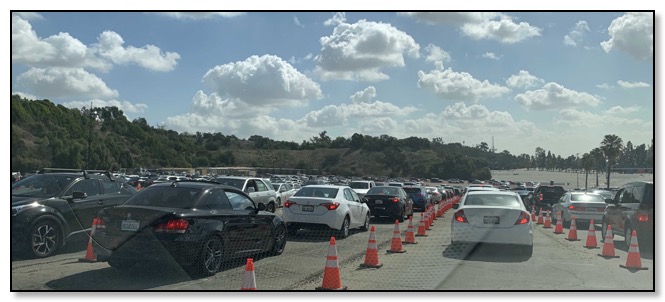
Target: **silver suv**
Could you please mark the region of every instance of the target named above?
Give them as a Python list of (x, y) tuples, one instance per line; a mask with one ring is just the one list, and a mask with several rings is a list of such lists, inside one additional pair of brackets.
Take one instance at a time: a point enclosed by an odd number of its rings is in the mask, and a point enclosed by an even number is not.
[(215, 181), (221, 184), (235, 187), (240, 189), (247, 193), (256, 204), (263, 203), (266, 207), (266, 211), (272, 212), (274, 213), (277, 205), (276, 200), (276, 193), (273, 187), (260, 178), (250, 177), (228, 176), (216, 177)]

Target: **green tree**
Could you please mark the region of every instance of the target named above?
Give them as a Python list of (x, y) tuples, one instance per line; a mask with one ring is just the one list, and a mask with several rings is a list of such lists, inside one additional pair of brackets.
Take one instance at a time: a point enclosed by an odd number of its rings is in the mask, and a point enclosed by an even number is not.
[(622, 139), (616, 135), (610, 134), (606, 135), (601, 143), (600, 149), (601, 149), (607, 161), (607, 188), (610, 189), (610, 177), (611, 167), (615, 164), (622, 152), (623, 146)]

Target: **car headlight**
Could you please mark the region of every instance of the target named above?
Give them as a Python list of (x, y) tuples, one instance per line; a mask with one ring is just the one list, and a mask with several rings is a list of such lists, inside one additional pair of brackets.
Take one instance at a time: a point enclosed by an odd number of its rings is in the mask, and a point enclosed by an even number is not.
[(26, 209), (31, 208), (38, 206), (38, 204), (36, 203), (32, 203), (34, 204), (23, 205), (12, 207), (11, 215), (14, 216)]

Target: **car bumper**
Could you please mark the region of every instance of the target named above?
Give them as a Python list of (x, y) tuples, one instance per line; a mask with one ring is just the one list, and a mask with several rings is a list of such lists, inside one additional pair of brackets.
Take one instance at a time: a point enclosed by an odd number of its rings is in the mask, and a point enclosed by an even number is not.
[(307, 215), (295, 214), (287, 208), (283, 209), (282, 219), (287, 223), (287, 228), (296, 226), (306, 228), (310, 228), (314, 227), (318, 225), (323, 225), (333, 229), (340, 230), (345, 216), (335, 211), (329, 211), (322, 215)]
[(401, 205), (398, 203), (394, 204), (387, 204), (382, 206), (378, 205), (374, 205), (369, 207), (370, 209), (370, 213), (375, 216), (394, 216), (399, 214), (401, 210)]
[(467, 223), (463, 223), (453, 222), (452, 227), (452, 240), (455, 242), (468, 242), (489, 243), (504, 244), (527, 245), (533, 245), (533, 232), (531, 224), (517, 225), (510, 228), (481, 228), (472, 226)]
[(575, 211), (570, 211), (568, 212), (564, 212), (564, 219), (567, 223), (568, 222), (572, 220), (573, 215), (578, 223), (580, 221), (589, 222), (592, 218), (596, 224), (602, 222), (604, 212), (597, 212)]
[[(117, 237), (105, 236), (94, 236), (93, 245), (93, 249), (98, 261), (107, 261), (111, 257), (124, 260), (131, 260), (139, 262), (153, 262), (166, 263), (174, 261), (183, 266), (188, 266), (193, 264), (197, 255), (201, 249), (203, 239), (198, 236), (183, 236), (179, 233), (177, 238), (171, 234), (170, 238), (165, 238), (165, 240), (161, 240), (154, 236), (146, 234), (132, 237), (124, 242), (118, 242)], [(111, 249), (111, 245), (118, 246)]]

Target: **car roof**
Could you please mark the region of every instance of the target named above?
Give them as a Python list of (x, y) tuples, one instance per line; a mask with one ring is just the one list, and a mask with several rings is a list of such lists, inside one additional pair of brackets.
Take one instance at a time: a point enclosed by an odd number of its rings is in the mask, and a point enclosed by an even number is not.
[(510, 191), (505, 191), (495, 190), (497, 191), (491, 190), (479, 190), (477, 191), (471, 191), (467, 192), (467, 195), (494, 195), (498, 194), (500, 195), (504, 195), (511, 196), (509, 195), (515, 196), (517, 193)]
[(149, 187), (171, 187), (175, 182), (176, 187), (193, 188), (199, 188), (204, 189), (213, 187), (217, 187), (227, 189), (231, 189), (236, 191), (240, 191), (238, 188), (226, 185), (219, 184), (214, 182), (202, 181), (177, 181), (173, 182), (167, 182), (155, 183)]

